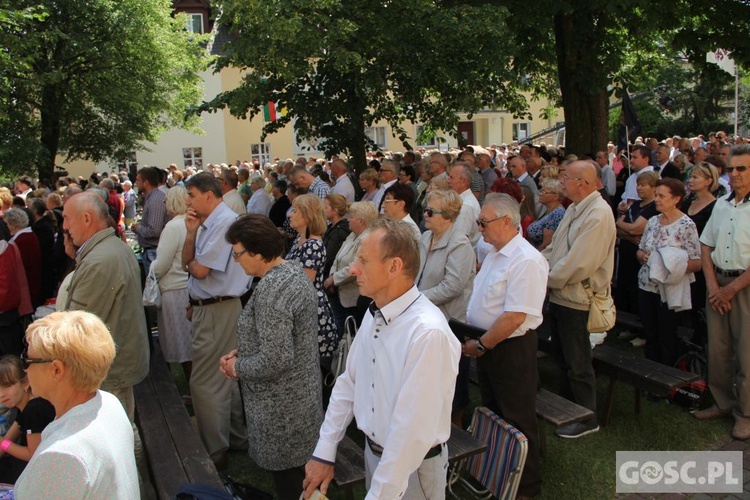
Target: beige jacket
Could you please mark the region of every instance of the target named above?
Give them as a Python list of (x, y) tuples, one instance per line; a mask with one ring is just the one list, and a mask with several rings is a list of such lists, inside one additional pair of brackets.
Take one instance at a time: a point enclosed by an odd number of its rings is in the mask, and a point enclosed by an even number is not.
[(589, 299), (581, 283), (584, 279), (590, 279), (591, 285), (595, 293), (602, 293), (609, 290), (614, 266), (614, 251), (616, 236), (615, 222), (611, 209), (598, 192), (596, 190), (578, 203), (569, 206), (560, 224), (554, 234), (552, 242), (542, 253), (549, 262), (550, 270), (548, 285), (550, 292), (550, 301), (555, 304), (579, 310), (589, 310)]

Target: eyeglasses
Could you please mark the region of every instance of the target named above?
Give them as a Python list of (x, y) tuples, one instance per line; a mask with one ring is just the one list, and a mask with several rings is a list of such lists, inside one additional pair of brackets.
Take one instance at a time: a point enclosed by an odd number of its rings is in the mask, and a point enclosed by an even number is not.
[(431, 208), (426, 208), (425, 207), (424, 212), (428, 217), (432, 217), (437, 214), (442, 214), (443, 212), (439, 210), (435, 210)]
[(494, 219), (488, 220), (477, 219), (476, 222), (479, 227), (484, 228), (485, 228), (492, 222), (505, 218), (505, 216), (501, 216), (503, 217), (498, 217)]
[(386, 172), (393, 173), (394, 173), (394, 171), (390, 169), (387, 169), (381, 168), (380, 171), (382, 173)]
[(244, 250), (240, 252), (236, 252), (232, 251), (231, 254), (235, 261), (238, 261), (240, 257), (248, 252), (248, 250)]
[(395, 202), (400, 200), (392, 199), (385, 199), (384, 198), (383, 203)]
[(28, 358), (28, 346), (23, 351), (20, 357), (22, 368), (25, 371), (27, 371), (31, 364), (49, 363), (54, 361), (54, 359), (38, 358)]
[(564, 175), (560, 177), (562, 181), (565, 182), (569, 180), (573, 180), (586, 183), (587, 184), (589, 184), (589, 182), (582, 178), (578, 177), (569, 177), (566, 175)]
[(734, 169), (735, 170), (739, 173), (744, 173), (750, 167), (746, 166), (741, 166), (731, 167), (727, 166), (729, 167), (725, 167), (725, 172), (729, 174), (733, 173)]

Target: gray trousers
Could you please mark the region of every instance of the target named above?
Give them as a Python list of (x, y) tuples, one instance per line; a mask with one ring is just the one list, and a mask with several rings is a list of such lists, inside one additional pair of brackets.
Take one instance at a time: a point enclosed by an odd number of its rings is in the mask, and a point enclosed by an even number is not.
[[(733, 410), (740, 416), (750, 418), (750, 288), (745, 288), (735, 295), (731, 302), (731, 310), (723, 315), (716, 312), (706, 302), (706, 311), (708, 334), (708, 380), (710, 390), (719, 409), (726, 410)], [(717, 280), (720, 286), (726, 286), (737, 278), (717, 276)]]
[(240, 300), (236, 299), (203, 306), (193, 306), (192, 327), (193, 366), (190, 381), (190, 390), (200, 437), (209, 454), (214, 461), (219, 460), (230, 447), (236, 449), (247, 449), (247, 433), (244, 421), (244, 415), (238, 382), (234, 380), (228, 380), (219, 370), (219, 358), (237, 347), (237, 319), (241, 310)]
[[(445, 499), (445, 492), (447, 484), (448, 450), (444, 445), (441, 454), (423, 461), (418, 469), (409, 476), (408, 486), (401, 500), (440, 500)], [(370, 489), (371, 480), (380, 460), (380, 456), (374, 454), (366, 442), (365, 449), (366, 489)]]

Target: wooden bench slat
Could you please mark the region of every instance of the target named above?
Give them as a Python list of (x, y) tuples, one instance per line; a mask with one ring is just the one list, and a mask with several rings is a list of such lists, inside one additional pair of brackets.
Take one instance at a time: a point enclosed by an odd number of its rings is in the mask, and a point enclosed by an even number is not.
[(536, 403), (536, 411), (538, 417), (558, 427), (569, 424), (588, 420), (594, 417), (594, 412), (545, 389), (540, 389), (537, 394)]
[(169, 423), (169, 430), (190, 483), (209, 484), (223, 490), (223, 484), (218, 476), (216, 469), (200, 439), (174, 383), (162, 354), (159, 350), (151, 368), (151, 379), (159, 402), (166, 419)]
[(151, 468), (153, 485), (159, 498), (171, 498), (188, 479), (184, 469), (181, 464), (178, 452), (171, 440), (166, 440), (162, 437), (168, 426), (160, 407), (153, 387), (150, 378), (134, 386), (134, 395), (137, 402), (136, 409), (137, 421), (145, 452), (148, 458)]

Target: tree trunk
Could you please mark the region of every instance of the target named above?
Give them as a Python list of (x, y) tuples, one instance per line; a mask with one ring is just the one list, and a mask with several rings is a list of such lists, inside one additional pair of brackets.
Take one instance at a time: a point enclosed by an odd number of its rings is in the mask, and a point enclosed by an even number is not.
[(608, 131), (608, 94), (606, 89), (607, 75), (598, 74), (604, 69), (597, 59), (598, 36), (605, 36), (601, 24), (595, 22), (593, 13), (578, 12), (572, 15), (557, 14), (554, 19), (558, 74), (565, 117), (566, 137), (566, 152), (579, 155), (592, 154), (599, 150), (606, 150)]
[(349, 165), (357, 175), (367, 168), (366, 153), (365, 116), (367, 110), (364, 102), (358, 94), (359, 83), (356, 82), (360, 75), (354, 73), (349, 75), (348, 81), (352, 83), (347, 90), (347, 99), (350, 104), (349, 124), (350, 123), (349, 142), (347, 149), (350, 159)]
[(51, 84), (45, 85), (42, 91), (42, 102), (40, 110), (41, 126), (41, 143), (43, 147), (38, 159), (37, 164), (39, 179), (51, 179), (54, 172), (56, 155), (59, 148), (59, 144), (61, 129), (61, 117), (63, 101), (59, 87)]

